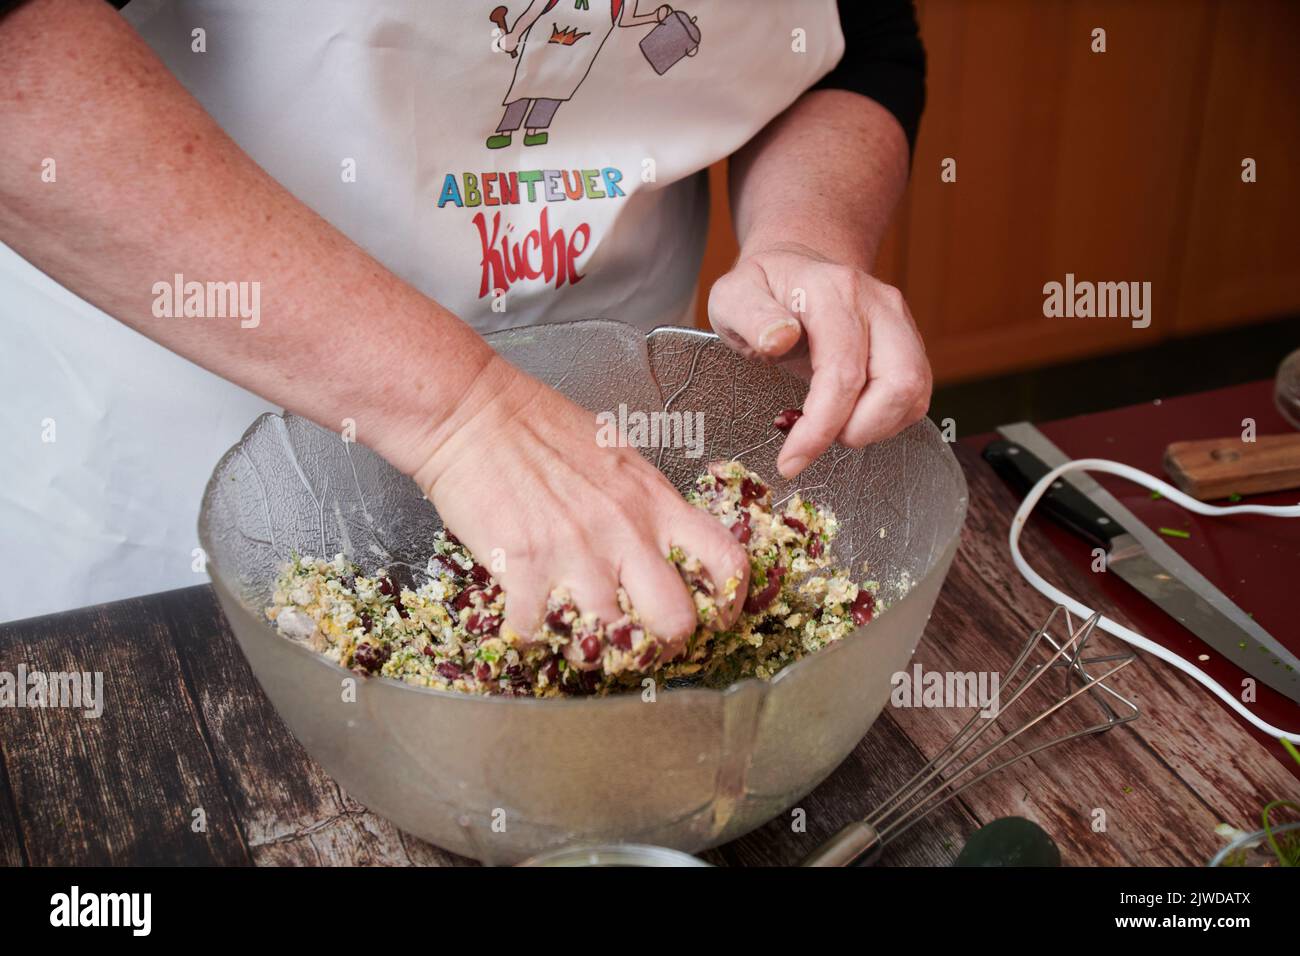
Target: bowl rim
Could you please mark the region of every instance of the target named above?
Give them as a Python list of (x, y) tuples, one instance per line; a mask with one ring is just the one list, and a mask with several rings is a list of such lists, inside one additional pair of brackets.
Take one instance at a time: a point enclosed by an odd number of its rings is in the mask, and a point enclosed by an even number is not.
[[(1250, 848), (1249, 845), (1267, 840), (1269, 832), (1262, 829), (1258, 829), (1252, 832), (1243, 832), (1218, 850), (1207, 863), (1207, 867), (1219, 867), (1234, 851)], [(1273, 835), (1296, 832), (1300, 832), (1300, 820), (1281, 823), (1271, 828)]]
[[(346, 677), (357, 678), (365, 682), (467, 703), (488, 702), (487, 706), (537, 706), (553, 710), (563, 706), (573, 708), (592, 705), (595, 701), (640, 701), (637, 690), (601, 696), (545, 698), (466, 693), (416, 685), (396, 678), (359, 675), (301, 644), (280, 635), (258, 611), (250, 608), (226, 577), (215, 559), (205, 520), (220, 485), (218, 478), (230, 460), (242, 453), (245, 443), (270, 419), (300, 418), (311, 423), (308, 417), (286, 412), (263, 412), (247, 427), (237, 442), (220, 457), (204, 487), (197, 524), (199, 542), (205, 551), (211, 585), (249, 613), (263, 635), (274, 640)], [(888, 614), (892, 609), (913, 598), (920, 583), (931, 575), (928, 571), (900, 600), (845, 637), (787, 665), (770, 679), (748, 677), (735, 681), (723, 688), (697, 687), (662, 688), (664, 694), (679, 699), (718, 695), (722, 699), (772, 688), (819, 661), (839, 652), (851, 642), (861, 639), (873, 623)], [(948, 443), (943, 442), (946, 459), (957, 479), (960, 492), (955, 502), (957, 520), (955, 532), (941, 551), (959, 546), (969, 507), (969, 491), (965, 476)], [(658, 333), (684, 333), (703, 340), (721, 341), (718, 335), (701, 330), (672, 326), (660, 326), (644, 334), (647, 342)], [(613, 320), (593, 319), (557, 324), (574, 325), (593, 323), (620, 325), (641, 332), (636, 327)], [(903, 431), (919, 427), (938, 432), (937, 427), (927, 416)], [(505, 333), (534, 328), (526, 326), (488, 334), (486, 340)]]

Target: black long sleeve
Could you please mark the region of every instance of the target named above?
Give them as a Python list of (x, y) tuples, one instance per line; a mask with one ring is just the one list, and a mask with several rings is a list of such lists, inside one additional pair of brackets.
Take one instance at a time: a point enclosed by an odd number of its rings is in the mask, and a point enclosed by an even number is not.
[(838, 4), (842, 30), (845, 38), (845, 52), (837, 66), (815, 85), (813, 89), (844, 89), (864, 95), (879, 103), (895, 116), (906, 134), (910, 148), (914, 149), (920, 117), (925, 103), (925, 80), (926, 60), (912, 0), (839, 0)]

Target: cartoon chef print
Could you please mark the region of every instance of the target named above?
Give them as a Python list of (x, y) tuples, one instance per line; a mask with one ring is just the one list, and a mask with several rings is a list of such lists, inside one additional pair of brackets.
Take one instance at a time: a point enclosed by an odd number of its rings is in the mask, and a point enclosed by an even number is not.
[(653, 13), (638, 13), (639, 0), (532, 0), (510, 28), (506, 27), (507, 8), (499, 5), (489, 16), (502, 32), (498, 41), (500, 49), (518, 60), (510, 88), (503, 100), (505, 111), (500, 123), (485, 145), (490, 149), (501, 149), (511, 144), (512, 134), (523, 125), (525, 147), (548, 143), (548, 129), (561, 103), (571, 99), (588, 74), (596, 58), (615, 26), (628, 27), (657, 24), (673, 12), (669, 5), (660, 5)]

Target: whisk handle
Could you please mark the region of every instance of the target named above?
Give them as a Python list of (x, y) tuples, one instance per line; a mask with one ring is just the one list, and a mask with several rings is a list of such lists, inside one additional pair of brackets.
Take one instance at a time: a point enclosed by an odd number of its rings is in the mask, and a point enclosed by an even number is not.
[(876, 829), (863, 821), (856, 821), (845, 826), (820, 847), (802, 861), (801, 866), (818, 867), (843, 867), (873, 863), (882, 850), (882, 841)]

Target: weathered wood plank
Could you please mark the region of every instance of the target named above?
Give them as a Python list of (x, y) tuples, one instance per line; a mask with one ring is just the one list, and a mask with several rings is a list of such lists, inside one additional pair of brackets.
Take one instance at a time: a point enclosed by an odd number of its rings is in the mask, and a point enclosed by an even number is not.
[[(0, 710), (0, 861), (38, 863), (191, 863), (444, 865), (468, 862), (401, 832), (351, 799), (300, 749), (259, 689), (208, 588), (201, 587), (0, 627), (0, 670), (15, 670), (19, 662), (43, 671), (98, 670), (104, 674), (107, 703), (103, 716), (90, 720), (69, 709)], [(883, 864), (946, 865), (978, 824), (1010, 813), (1037, 819), (1057, 841), (1068, 864), (1202, 864), (1218, 847), (1215, 823), (1250, 824), (1268, 798), (1293, 792), (1293, 779), (1268, 752), (1192, 683), (1158, 662), (1140, 660), (1115, 682), (1145, 710), (1138, 723), (1055, 749), (985, 781), (888, 849)], [(961, 549), (916, 659), (927, 671), (1003, 670), (1050, 607), (1013, 571), (1004, 541), (1015, 499), (979, 460), (975, 448), (957, 447), (971, 486), (972, 507)], [(802, 802), (807, 830), (797, 834), (786, 816), (705, 856), (721, 865), (789, 865), (797, 862), (839, 827), (873, 807), (945, 743), (969, 714), (966, 710), (889, 709), (842, 767)], [(1120, 621), (1125, 616), (1101, 597), (1088, 572), (1068, 566), (1041, 532), (1031, 527), (1024, 542), (1068, 589)], [(190, 830), (190, 812), (201, 805), (207, 813), (207, 832)], [(1097, 810), (1105, 811), (1105, 830), (1093, 830)], [(1114, 651), (1118, 642), (1102, 637), (1097, 648)]]
[[(353, 800), (300, 748), (260, 690), (209, 589), (196, 588), (161, 596), (193, 695), (205, 719), (211, 747), (244, 830), (250, 853), (259, 865), (304, 864), (454, 865), (472, 862), (403, 833)], [(714, 863), (793, 864), (856, 815), (887, 794), (924, 760), (887, 718), (868, 736), (843, 766), (805, 801), (807, 832), (794, 834), (787, 821), (779, 820), (713, 854)], [(934, 864), (949, 863), (974, 820), (953, 807), (886, 856), (886, 862)]]
[[(737, 840), (702, 855), (715, 865), (770, 866), (794, 866), (848, 823), (873, 811), (927, 761), (908, 739), (888, 711), (882, 715), (856, 749), (831, 776), (797, 805), (806, 813), (806, 831), (794, 832), (792, 815), (783, 815)], [(980, 823), (956, 800), (937, 811), (887, 847), (877, 864), (888, 866), (947, 866), (954, 860), (968, 836)]]
[(0, 753), (0, 866), (18, 866), (26, 863), (22, 837), (17, 818), (16, 808), (8, 780), (8, 775), (4, 765), (2, 753)]
[(351, 798), (307, 755), (285, 726), (258, 685), (209, 588), (201, 586), (159, 596), (180, 655), (185, 676), (203, 718), (214, 758), (233, 804), (253, 860), (258, 865), (449, 865), (470, 862), (404, 833)]
[[(1212, 831), (1219, 821), (1242, 825), (1254, 820), (1267, 799), (1294, 791), (1294, 779), (1261, 745), (1196, 684), (1155, 659), (1141, 657), (1115, 680), (1116, 688), (1137, 702), (1143, 713), (1137, 721), (1101, 737), (1080, 741), (1037, 755), (1027, 763), (1001, 772), (967, 793), (965, 802), (981, 821), (1015, 813), (1037, 820), (1057, 841), (1068, 864), (1202, 865), (1222, 844)], [(1013, 569), (1005, 542), (1015, 498), (979, 459), (977, 449), (957, 446), (971, 488), (971, 508), (960, 553), (916, 659), (929, 671), (1005, 669), (1050, 607)], [(1026, 552), (1046, 564), (1062, 587), (1121, 623), (1127, 620), (1118, 609), (1099, 597), (1089, 573), (1061, 560), (1046, 537), (1032, 524), (1023, 537)], [(966, 711), (932, 709), (894, 711), (905, 733), (927, 753), (936, 752), (968, 716)], [(1103, 634), (1094, 641), (1098, 650), (1112, 652), (1123, 645)], [(1093, 831), (1098, 810), (1105, 812), (1105, 832)]]
[[(145, 597), (0, 626), (0, 671), (17, 672), (19, 665), (44, 672), (98, 672), (103, 675), (103, 715), (87, 718), (80, 709), (62, 708), (0, 708), (0, 747), (29, 863), (36, 864), (247, 864), (248, 856), (203, 737), (198, 713), (184, 687), (176, 654), (155, 598)], [(206, 813), (206, 826), (196, 831), (192, 827), (196, 807)]]

